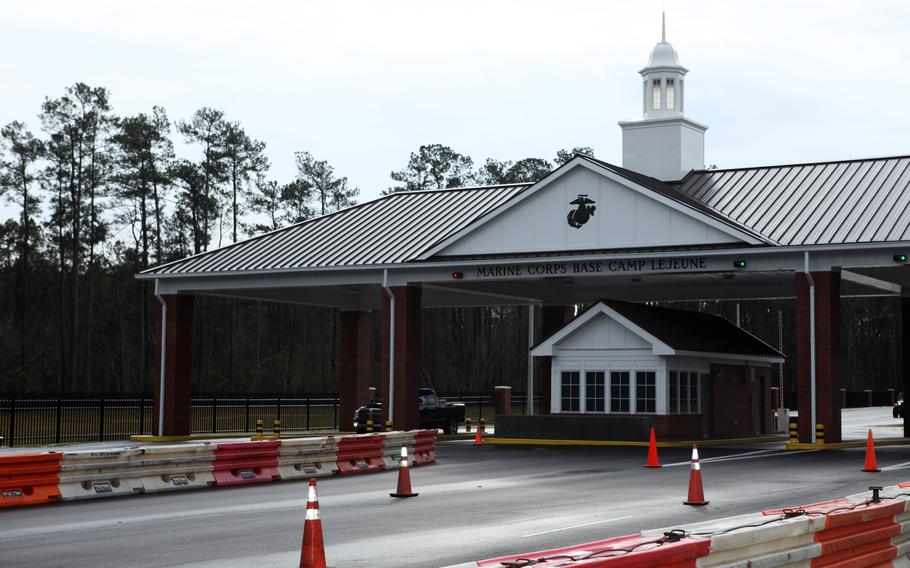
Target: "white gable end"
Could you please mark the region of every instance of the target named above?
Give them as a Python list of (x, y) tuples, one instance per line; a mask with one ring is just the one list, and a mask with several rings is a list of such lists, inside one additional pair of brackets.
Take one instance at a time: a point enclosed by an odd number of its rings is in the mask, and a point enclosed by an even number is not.
[(556, 347), (561, 351), (574, 350), (651, 350), (651, 344), (647, 341), (611, 318), (604, 314), (598, 314), (595, 318), (557, 343)]
[[(578, 165), (519, 202), (497, 213), (490, 219), (437, 252), (440, 256), (562, 251), (716, 244), (743, 241), (697, 218), (700, 214), (680, 204), (661, 202), (658, 196), (645, 189), (637, 190), (591, 169)], [(587, 196), (595, 208), (593, 215), (577, 228), (570, 225), (567, 216), (579, 206), (570, 204), (582, 195)]]

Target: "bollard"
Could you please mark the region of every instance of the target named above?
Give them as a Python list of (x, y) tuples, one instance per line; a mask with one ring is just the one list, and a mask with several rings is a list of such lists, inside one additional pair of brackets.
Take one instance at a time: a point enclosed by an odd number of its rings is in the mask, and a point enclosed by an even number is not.
[(841, 407), (842, 409), (846, 408), (846, 391), (845, 387), (840, 389), (841, 393)]
[(888, 393), (889, 391), (890, 400), (890, 404), (892, 407), (895, 403), (895, 389), (891, 388), (887, 389)]
[(867, 407), (872, 407), (873, 403), (872, 402), (872, 390), (870, 389), (865, 389), (864, 391), (866, 394), (867, 403)]
[(367, 421), (366, 432), (369, 433), (373, 433), (374, 431), (374, 424), (372, 419), (368, 419)]
[(280, 420), (276, 419), (273, 423), (273, 429), (274, 437), (275, 439), (279, 439), (281, 434), (281, 427)]
[(486, 433), (485, 426), (485, 420), (482, 418), (480, 418), (478, 428), (482, 435)]
[(824, 444), (824, 424), (818, 423), (816, 426), (816, 444)]
[(466, 433), (470, 433), (471, 431), (472, 423), (471, 418), (467, 417), (469, 418), (465, 418), (465, 423)]
[(264, 436), (263, 420), (257, 420), (256, 423), (256, 437), (260, 438)]
[(798, 423), (794, 422), (789, 422), (789, 443), (794, 444), (798, 443)]
[(391, 432), (393, 428), (392, 426), (392, 422), (391, 420), (387, 420), (385, 423), (385, 431), (387, 432)]

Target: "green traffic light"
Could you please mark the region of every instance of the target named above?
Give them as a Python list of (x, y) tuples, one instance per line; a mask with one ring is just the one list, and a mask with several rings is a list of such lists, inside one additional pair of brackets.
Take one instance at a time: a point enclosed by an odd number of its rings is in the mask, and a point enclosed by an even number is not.
[(733, 264), (735, 268), (745, 268), (747, 263), (743, 260), (738, 259), (733, 261)]
[(895, 254), (893, 258), (895, 262), (899, 262), (902, 263), (907, 262), (908, 258), (906, 254)]

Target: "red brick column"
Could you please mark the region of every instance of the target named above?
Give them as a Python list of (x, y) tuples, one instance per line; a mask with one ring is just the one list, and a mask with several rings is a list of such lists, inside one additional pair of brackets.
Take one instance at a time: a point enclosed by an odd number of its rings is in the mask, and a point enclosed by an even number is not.
[[(816, 422), (825, 425), (825, 443), (841, 442), (841, 423), (840, 326), (840, 274), (835, 272), (811, 272), (815, 283), (816, 351)], [(808, 443), (811, 439), (811, 432), (815, 425), (811, 422), (811, 384), (809, 286), (808, 279), (804, 273), (796, 273), (797, 305), (797, 386), (799, 418), (799, 442)]]
[[(570, 306), (543, 306), (541, 316), (541, 340), (544, 340), (559, 330), (572, 320), (574, 315), (574, 308)], [(538, 367), (537, 382), (542, 400), (541, 415), (550, 415), (551, 401), (551, 387), (552, 359), (548, 357), (540, 357)]]
[[(418, 402), (420, 381), (421, 337), (421, 288), (412, 286), (399, 286), (391, 288), (396, 300), (395, 305), (395, 351), (394, 355), (395, 393), (393, 404), (393, 427), (397, 430), (417, 429), (419, 425), (419, 406)], [(389, 404), (388, 398), (390, 349), (389, 337), (390, 303), (388, 296), (383, 291), (382, 324), (382, 372), (380, 378), (380, 390), (383, 394), (383, 421), (387, 420)]]
[(370, 349), (371, 313), (366, 311), (341, 311), (340, 316), (340, 344), (339, 401), (338, 428), (343, 431), (353, 430), (353, 415), (357, 408), (370, 401)]
[(907, 411), (907, 397), (910, 396), (910, 298), (901, 298), (902, 337), (901, 350), (902, 354), (903, 384), (902, 388), (905, 404), (905, 408), (903, 417), (904, 423), (904, 437), (910, 437), (910, 412)]
[(191, 432), (192, 360), (193, 338), (193, 296), (176, 294), (161, 295), (167, 305), (167, 318), (165, 339), (164, 386), (164, 428), (159, 432), (159, 417), (161, 368), (162, 306), (158, 303), (156, 322), (156, 373), (154, 381), (154, 397), (155, 413), (153, 417), (153, 431), (162, 436), (188, 436)]
[(494, 399), (495, 415), (509, 415), (511, 410), (511, 387), (507, 386), (496, 386), (494, 389)]

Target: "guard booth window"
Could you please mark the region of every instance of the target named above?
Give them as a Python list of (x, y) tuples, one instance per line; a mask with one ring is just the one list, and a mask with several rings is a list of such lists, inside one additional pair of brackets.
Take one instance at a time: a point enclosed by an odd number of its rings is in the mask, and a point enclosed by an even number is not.
[(610, 375), (611, 388), (610, 395), (610, 406), (611, 412), (630, 412), (630, 371), (612, 371)]
[(580, 411), (580, 372), (576, 371), (563, 371), (561, 374), (561, 411), (566, 412), (576, 412)]
[(636, 412), (645, 413), (652, 413), (656, 412), (656, 373), (653, 371), (638, 371), (636, 374)]
[(585, 375), (585, 387), (586, 391), (585, 408), (585, 412), (605, 412), (605, 373), (602, 371), (588, 371)]
[(699, 373), (683, 371), (670, 371), (669, 376), (669, 412), (672, 414), (696, 414), (700, 413), (699, 385)]

